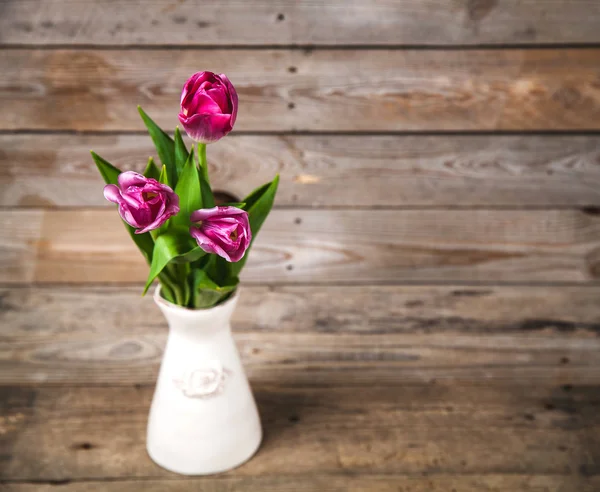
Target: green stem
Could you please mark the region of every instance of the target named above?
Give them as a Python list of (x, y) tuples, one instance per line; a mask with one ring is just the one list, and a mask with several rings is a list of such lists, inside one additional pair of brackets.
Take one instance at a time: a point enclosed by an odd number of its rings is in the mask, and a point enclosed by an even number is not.
[(208, 175), (207, 165), (206, 148), (206, 144), (198, 143), (197, 146), (197, 150), (196, 154), (197, 158), (198, 166), (200, 170), (205, 172), (206, 175)]

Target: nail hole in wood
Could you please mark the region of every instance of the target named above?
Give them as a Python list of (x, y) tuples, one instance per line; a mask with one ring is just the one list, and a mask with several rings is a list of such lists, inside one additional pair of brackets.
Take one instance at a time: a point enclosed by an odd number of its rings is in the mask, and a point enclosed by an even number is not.
[(289, 271), (293, 270), (293, 265), (288, 265), (287, 264), (286, 269)]
[(73, 445), (73, 449), (78, 450), (89, 450), (93, 448), (94, 447), (91, 443), (87, 442), (82, 442), (84, 443), (78, 443)]
[(279, 13), (277, 16), (277, 21), (281, 22), (281, 21), (285, 20), (285, 15), (283, 13)]
[(299, 217), (295, 219), (294, 222), (294, 223), (298, 225), (302, 223), (302, 219)]
[(292, 73), (296, 73), (297, 71), (297, 67), (293, 66), (289, 66), (291, 67), (288, 67), (288, 72)]
[(289, 102), (291, 103), (288, 103), (288, 107), (289, 109), (293, 109), (295, 108), (295, 104), (293, 102)]

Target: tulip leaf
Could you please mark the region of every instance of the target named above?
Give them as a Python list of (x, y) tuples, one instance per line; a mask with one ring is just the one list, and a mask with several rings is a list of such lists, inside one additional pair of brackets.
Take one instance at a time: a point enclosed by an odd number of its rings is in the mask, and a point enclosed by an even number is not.
[(158, 179), (159, 183), (164, 184), (170, 187), (170, 183), (168, 174), (166, 166), (163, 165)]
[(227, 299), (237, 287), (239, 283), (239, 278), (230, 279), (227, 285), (221, 286), (217, 285), (208, 275), (204, 270), (194, 270), (192, 273), (192, 296), (193, 308), (200, 309), (210, 308)]
[(208, 164), (206, 156), (206, 144), (200, 144), (199, 142), (197, 153), (200, 178), (200, 182), (202, 197), (202, 208), (213, 208), (215, 204), (213, 193), (210, 184), (208, 172)]
[(231, 277), (237, 277), (245, 264), (251, 247), (263, 224), (271, 210), (273, 205), (279, 181), (279, 175), (277, 175), (273, 181), (261, 187), (250, 194), (244, 201), (246, 204), (244, 209), (248, 212), (250, 227), (252, 235), (252, 241), (243, 258), (239, 261), (235, 263), (231, 263), (229, 269)]
[(244, 210), (244, 208), (246, 205), (246, 203), (244, 202), (236, 202), (234, 203), (226, 203), (219, 206), (222, 207), (233, 207), (238, 208)]
[(117, 168), (100, 156), (93, 151), (91, 151), (92, 157), (102, 177), (107, 184), (114, 184), (118, 186), (118, 176), (123, 172)]
[(154, 179), (158, 181), (160, 177), (160, 171), (156, 164), (155, 163), (152, 157), (150, 157), (148, 161), (147, 165), (143, 173), (144, 176), (148, 178)]
[(171, 219), (175, 225), (183, 225), (188, 226), (190, 223), (190, 216), (193, 211), (202, 208), (202, 199), (198, 172), (194, 160), (194, 151), (192, 149), (180, 175), (175, 192), (179, 197), (180, 212), (176, 216)]
[[(124, 224), (134, 242), (149, 264), (151, 265), (154, 246), (154, 242), (150, 234), (151, 233), (135, 234), (135, 228), (123, 221)], [(93, 151), (91, 153), (96, 165), (106, 184), (113, 184), (118, 186), (118, 177), (121, 173), (121, 171)]]
[(174, 149), (175, 163), (178, 177), (180, 177), (189, 155), (179, 129), (178, 126), (175, 130), (174, 139)]
[(185, 263), (197, 260), (206, 253), (199, 248), (191, 236), (187, 233), (169, 233), (158, 236), (155, 241), (151, 266), (147, 281), (144, 288), (143, 294), (145, 294), (154, 280), (170, 262), (179, 263)]
[(138, 107), (138, 111), (152, 139), (157, 151), (159, 157), (163, 165), (166, 166), (169, 179), (170, 186), (175, 187), (177, 180), (177, 171), (175, 161), (175, 141), (155, 123), (143, 110), (140, 105)]

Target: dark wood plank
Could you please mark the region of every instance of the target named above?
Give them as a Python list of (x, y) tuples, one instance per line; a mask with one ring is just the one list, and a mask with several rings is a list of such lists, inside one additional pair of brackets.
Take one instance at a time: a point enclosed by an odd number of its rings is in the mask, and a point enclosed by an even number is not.
[[(209, 147), (208, 156), (213, 186), (242, 198), (251, 190), (270, 180), (277, 173), (282, 174), (277, 199), (278, 206), (536, 206), (599, 206), (600, 200), (600, 136), (589, 136), (293, 136), (234, 136)], [(26, 135), (0, 135), (0, 206), (110, 206), (101, 193), (103, 183), (89, 155), (92, 148), (122, 168), (142, 172), (146, 156), (156, 154), (149, 136)]]
[(597, 70), (600, 59), (600, 49), (443, 51), (437, 50), (316, 50), (181, 50), (10, 50), (0, 51), (0, 68), (5, 89), (0, 94), (0, 130), (34, 129), (45, 130), (140, 130), (144, 128), (134, 106), (139, 103), (166, 129), (174, 128), (177, 122), (179, 96), (183, 82), (194, 71), (205, 69), (227, 73), (238, 89), (241, 104), (236, 130), (286, 131), (293, 130), (329, 131), (530, 130), (600, 130), (600, 94)]
[[(349, 473), (344, 474), (275, 476), (269, 475), (257, 477), (204, 477), (200, 478), (135, 480), (116, 481), (75, 482), (63, 484), (58, 489), (62, 492), (162, 492), (187, 492), (196, 487), (204, 492), (254, 492), (258, 490), (266, 492), (409, 492), (447, 492), (453, 490), (463, 492), (480, 492), (484, 490), (488, 492), (566, 492), (574, 490), (581, 492), (596, 492), (600, 487), (600, 479), (594, 476), (590, 477), (550, 475), (510, 474), (431, 474), (427, 473), (412, 475), (356, 475)], [(12, 484), (5, 485), (4, 492), (58, 492), (56, 484)]]
[(141, 9), (139, 2), (131, 0), (5, 0), (0, 7), (0, 44), (32, 44), (105, 45), (135, 44), (150, 45), (292, 45), (301, 44), (338, 45), (396, 45), (574, 43), (600, 43), (600, 7), (594, 0), (568, 0), (548, 2), (541, 0), (460, 0), (449, 2), (442, 0), (405, 0), (401, 2), (349, 2), (342, 0), (324, 0), (316, 2), (297, 2), (290, 0), (239, 2), (228, 0), (217, 3), (156, 0), (145, 1)]
[[(327, 283), (408, 282), (594, 282), (599, 275), (600, 217), (595, 210), (316, 210), (274, 210), (260, 234), (242, 276), (246, 282), (260, 283), (295, 282)], [(111, 209), (65, 210), (6, 210), (0, 217), (0, 252), (0, 282), (16, 284), (31, 282), (48, 283), (123, 283), (142, 282), (147, 277), (147, 266), (123, 227), (116, 211)]]
[[(247, 371), (256, 382), (275, 384), (283, 377), (290, 385), (357, 386), (374, 379), (383, 384), (418, 384), (435, 379), (460, 381), (505, 380), (515, 377), (543, 382), (550, 378), (555, 385), (572, 383), (591, 384), (600, 376), (600, 303), (600, 287), (388, 287), (268, 287), (245, 287), (232, 323)], [(65, 384), (151, 384), (155, 379), (167, 333), (166, 324), (149, 296), (142, 299), (137, 288), (105, 287), (70, 288), (7, 288), (0, 290), (0, 324), (3, 328), (0, 349), (0, 383), (7, 385), (40, 383)]]
[[(334, 385), (297, 387), (293, 374), (282, 375), (276, 385), (268, 386), (255, 382), (253, 386), (265, 430), (265, 438), (257, 456), (227, 477), (264, 477), (286, 475), (305, 477), (321, 474), (419, 474), (471, 476), (484, 474), (503, 475), (554, 475), (558, 483), (585, 484), (589, 477), (598, 475), (599, 441), (598, 385), (576, 385), (566, 391), (549, 378), (532, 384), (526, 377), (494, 382), (482, 380), (476, 384), (445, 382), (413, 384), (402, 382), (382, 385), (380, 380), (368, 380), (364, 386), (345, 388)], [(3, 478), (13, 480), (51, 480), (173, 477), (150, 461), (145, 451), (145, 429), (153, 386), (129, 387), (2, 387), (4, 433), (0, 448), (3, 458)]]

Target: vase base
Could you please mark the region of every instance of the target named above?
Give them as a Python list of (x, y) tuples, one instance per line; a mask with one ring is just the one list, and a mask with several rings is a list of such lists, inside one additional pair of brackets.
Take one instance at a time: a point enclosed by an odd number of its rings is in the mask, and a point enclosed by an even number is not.
[(194, 469), (185, 469), (172, 466), (172, 463), (167, 463), (153, 455), (149, 445), (145, 447), (148, 455), (155, 464), (170, 472), (188, 476), (203, 476), (221, 474), (239, 467), (249, 461), (258, 451), (262, 443), (262, 432), (261, 432), (256, 443), (251, 447), (249, 452), (245, 453), (241, 459), (239, 458), (234, 462), (226, 464), (221, 463), (220, 466), (208, 467), (201, 467)]

